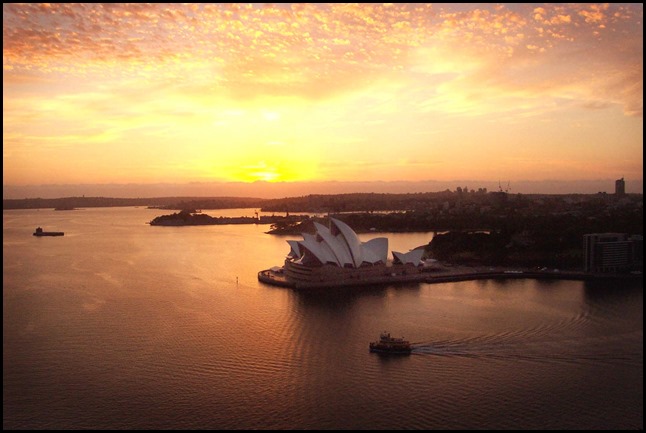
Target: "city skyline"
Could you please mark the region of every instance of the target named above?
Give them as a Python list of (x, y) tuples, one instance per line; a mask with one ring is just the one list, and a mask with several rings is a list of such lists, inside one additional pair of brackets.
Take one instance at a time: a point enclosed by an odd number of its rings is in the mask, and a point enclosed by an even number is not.
[[(332, 194), (369, 193), (398, 194), (455, 191), (459, 188), (477, 191), (482, 188), (490, 192), (504, 191), (511, 194), (606, 194), (610, 196), (616, 195), (616, 180), (608, 179), (585, 181), (557, 181), (553, 180), (537, 181), (504, 182), (465, 180), (439, 181), (345, 182), (332, 181), (312, 182), (196, 182), (192, 183), (106, 184), (63, 184), (12, 186), (3, 186), (3, 199), (8, 199), (82, 197), (143, 198), (166, 197), (247, 197), (269, 199), (303, 196), (313, 194), (327, 195)], [(643, 181), (624, 180), (626, 194), (643, 194)]]
[[(542, 193), (614, 191), (614, 179), (626, 178), (626, 192), (642, 192), (643, 162), (643, 4), (299, 4), (4, 4), (3, 12), (3, 192), (69, 186), (69, 192), (82, 185), (154, 188), (158, 185), (214, 185), (211, 196), (218, 196), (218, 187), (243, 185), (245, 191), (259, 185), (306, 195), (309, 187), (335, 181), (345, 185), (411, 185), (411, 192), (424, 183), (475, 187), (512, 184), (512, 192), (525, 192), (519, 185), (542, 185)], [(462, 179), (475, 179), (473, 184), (464, 185)]]

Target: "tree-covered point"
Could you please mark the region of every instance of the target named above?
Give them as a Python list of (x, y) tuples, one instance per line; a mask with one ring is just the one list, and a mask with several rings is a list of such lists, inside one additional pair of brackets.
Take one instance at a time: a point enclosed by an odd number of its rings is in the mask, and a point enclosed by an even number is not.
[[(425, 247), (427, 257), (465, 264), (536, 266), (554, 267), (564, 269), (580, 269), (583, 264), (583, 234), (611, 232), (643, 235), (643, 208), (640, 196), (619, 200), (595, 197), (589, 200), (538, 199), (514, 198), (494, 205), (466, 203), (451, 205), (432, 206), (427, 210), (399, 212), (358, 212), (329, 214), (347, 223), (356, 233), (377, 232), (450, 232), (446, 234), (436, 234), (431, 243)], [(316, 220), (326, 224), (326, 217), (321, 216), (299, 224), (284, 224), (280, 226), (272, 226), (270, 233), (295, 235), (314, 232), (312, 221)]]

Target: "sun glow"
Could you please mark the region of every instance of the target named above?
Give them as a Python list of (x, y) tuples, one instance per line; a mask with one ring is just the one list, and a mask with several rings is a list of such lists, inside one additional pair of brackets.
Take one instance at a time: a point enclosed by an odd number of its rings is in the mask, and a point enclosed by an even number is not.
[(643, 171), (643, 10), (641, 5), (544, 4), (537, 8), (530, 4), (470, 5), (396, 3), (390, 4), (112, 4), (3, 4), (3, 183), (14, 184), (235, 181), (240, 182), (449, 180), (454, 179), (538, 179), (641, 178)]
[(267, 155), (262, 159), (253, 160), (251, 157), (248, 162), (244, 162), (237, 166), (230, 167), (226, 169), (227, 178), (237, 181), (248, 182), (262, 181), (271, 182), (280, 182), (307, 181), (316, 179), (317, 163), (315, 160), (311, 160), (283, 158), (276, 156)]
[(277, 167), (273, 166), (268, 166), (264, 161), (260, 161), (257, 165), (248, 167), (246, 167), (246, 172), (248, 176), (247, 181), (257, 181), (255, 180), (265, 181), (269, 182), (279, 180), (285, 180), (280, 178), (281, 174), (278, 171)]

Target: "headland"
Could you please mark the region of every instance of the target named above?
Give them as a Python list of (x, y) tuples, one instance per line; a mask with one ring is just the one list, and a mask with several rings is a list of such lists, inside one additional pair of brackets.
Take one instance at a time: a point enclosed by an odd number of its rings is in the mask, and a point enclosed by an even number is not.
[(308, 218), (306, 215), (265, 216), (247, 217), (249, 216), (231, 217), (213, 217), (196, 210), (189, 210), (187, 209), (173, 214), (158, 216), (148, 223), (153, 226), (185, 226), (208, 225), (237, 224), (295, 224)]
[[(455, 265), (432, 257), (433, 250), (423, 246), (414, 248), (405, 253), (392, 251), (392, 259), (388, 258), (388, 238), (378, 237), (363, 243), (354, 231), (344, 222), (334, 217), (328, 217), (328, 227), (320, 220), (310, 220), (314, 233), (302, 233), (303, 240), (287, 240), (290, 248), (282, 266), (277, 266), (257, 272), (259, 281), (278, 286), (300, 289), (347, 287), (417, 282), (432, 283), (481, 279), (522, 278), (592, 280), (641, 279), (643, 239), (639, 236), (633, 237), (609, 235), (593, 235), (595, 244), (587, 246), (585, 254), (585, 271), (542, 266), (469, 265), (462, 263)], [(473, 243), (473, 239), (467, 238), (467, 243)], [(511, 246), (499, 246), (506, 250)]]

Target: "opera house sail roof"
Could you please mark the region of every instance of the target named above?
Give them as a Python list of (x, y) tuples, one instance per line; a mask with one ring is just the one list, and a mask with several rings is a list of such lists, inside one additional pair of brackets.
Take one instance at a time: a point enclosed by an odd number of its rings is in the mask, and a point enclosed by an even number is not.
[[(363, 243), (354, 231), (345, 223), (335, 218), (330, 218), (330, 228), (314, 221), (315, 234), (302, 233), (303, 241), (287, 240), (291, 250), (286, 258), (294, 263), (310, 266), (333, 265), (344, 268), (359, 268), (381, 264), (386, 265), (388, 254), (388, 239), (384, 237), (375, 238)], [(407, 253), (393, 252), (394, 262), (404, 264), (409, 263), (417, 265), (421, 259), (424, 250), (414, 250)]]
[(336, 218), (329, 217), (329, 227), (314, 221), (314, 234), (302, 233), (303, 240), (287, 240), (290, 248), (283, 267), (276, 267), (258, 272), (258, 280), (274, 285), (298, 288), (323, 288), (388, 283), (403, 281), (420, 281), (424, 279), (422, 258), (423, 249), (415, 249), (405, 253), (393, 251), (392, 263), (388, 264), (388, 238), (379, 237), (363, 242), (349, 226)]

